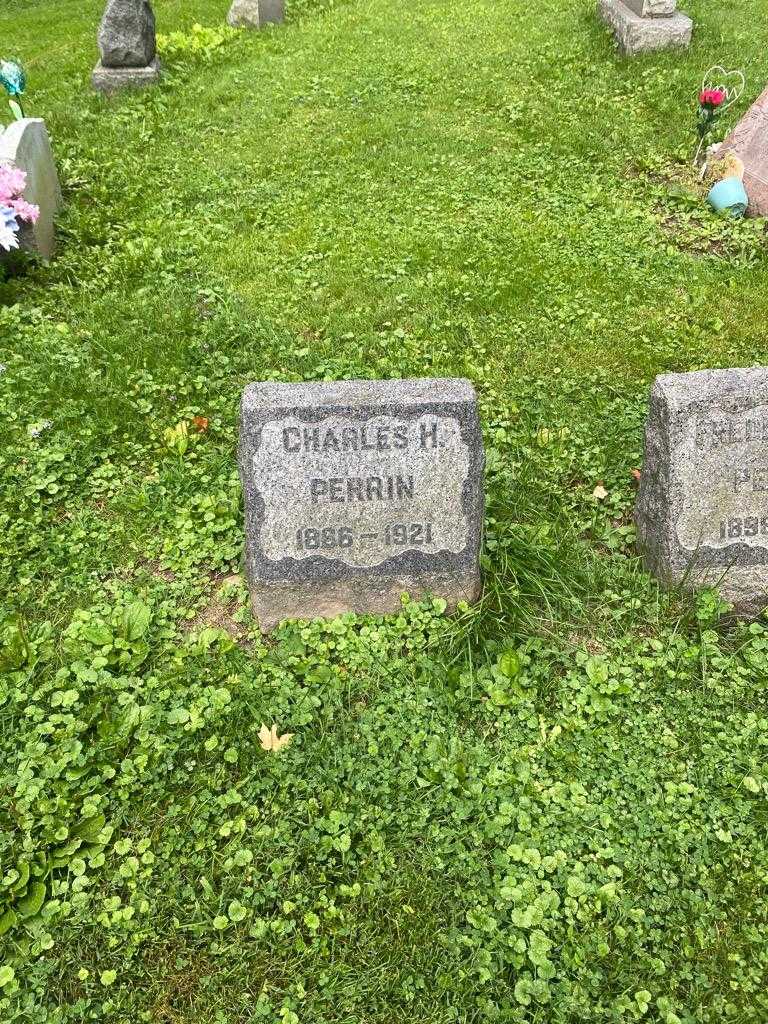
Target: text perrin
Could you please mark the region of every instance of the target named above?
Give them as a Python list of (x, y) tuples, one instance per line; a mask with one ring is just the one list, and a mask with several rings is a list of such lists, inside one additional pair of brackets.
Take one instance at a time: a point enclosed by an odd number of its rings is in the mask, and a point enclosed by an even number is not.
[(387, 476), (312, 478), (310, 482), (310, 492), (313, 505), (331, 502), (364, 502), (414, 499), (414, 479), (412, 475), (407, 476)]

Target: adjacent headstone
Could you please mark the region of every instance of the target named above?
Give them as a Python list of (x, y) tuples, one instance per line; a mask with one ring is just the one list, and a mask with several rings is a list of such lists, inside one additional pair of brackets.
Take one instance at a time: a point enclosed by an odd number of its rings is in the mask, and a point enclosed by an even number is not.
[(687, 47), (691, 42), (693, 23), (688, 16), (676, 10), (677, 0), (598, 0), (598, 14), (613, 30), (620, 50), (624, 55), (629, 56), (666, 49)]
[(645, 455), (635, 519), (639, 546), (649, 569), (664, 581), (689, 587), (718, 586), (724, 598), (734, 605), (738, 615), (757, 616), (768, 603), (768, 368), (699, 371), (659, 376), (653, 386), (645, 437)]
[(39, 220), (33, 225), (24, 224), (19, 235), (20, 247), (50, 260), (55, 247), (55, 218), (61, 206), (62, 200), (60, 185), (50, 142), (45, 123), (42, 119), (28, 118), (12, 122), (0, 135), (0, 163), (11, 165), (25, 172), (27, 178), (23, 198), (40, 208)]
[(747, 216), (768, 217), (768, 87), (761, 95), (717, 150), (716, 159), (721, 159), (733, 152), (744, 164), (743, 182), (749, 198)]
[(228, 14), (227, 21), (232, 27), (258, 29), (267, 24), (278, 24), (283, 22), (285, 17), (285, 0), (234, 0)]
[(416, 598), (429, 594), (445, 598), (452, 608), (460, 601), (474, 602), (481, 590), (479, 559), (484, 505), (483, 482), (484, 458), (476, 396), (470, 383), (459, 378), (294, 384), (260, 382), (246, 387), (241, 404), (239, 463), (245, 495), (246, 567), (254, 611), (264, 632), (288, 618), (333, 617), (344, 612), (385, 613), (398, 611), (404, 591)]
[(108, 0), (98, 34), (98, 44), (101, 58), (92, 75), (92, 85), (99, 92), (110, 93), (128, 87), (139, 87), (156, 82), (160, 73), (160, 65), (156, 52), (156, 31), (154, 14), (148, 0)]

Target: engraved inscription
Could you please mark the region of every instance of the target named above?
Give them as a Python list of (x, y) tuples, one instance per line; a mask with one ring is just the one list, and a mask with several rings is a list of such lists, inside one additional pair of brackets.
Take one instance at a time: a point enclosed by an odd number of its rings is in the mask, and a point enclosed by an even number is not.
[(686, 446), (689, 456), (682, 462), (679, 472), (681, 503), (677, 524), (678, 538), (683, 547), (693, 550), (700, 546), (723, 548), (736, 543), (760, 547), (768, 547), (768, 407), (762, 406), (737, 413), (728, 413), (717, 410), (691, 417), (686, 427)]
[(748, 517), (732, 517), (720, 523), (720, 540), (737, 540), (743, 537), (755, 537), (759, 535), (768, 535), (768, 517), (746, 516)]
[(264, 556), (271, 560), (307, 558), (321, 556), (353, 566), (370, 568), (410, 550), (434, 554), (443, 551), (459, 554), (469, 543), (467, 520), (462, 507), (462, 490), (469, 471), (469, 451), (456, 418), (426, 413), (411, 421), (383, 415), (362, 422), (334, 415), (311, 424), (294, 417), (270, 421), (262, 428), (259, 448), (253, 457), (254, 479), (265, 507), (259, 538)]

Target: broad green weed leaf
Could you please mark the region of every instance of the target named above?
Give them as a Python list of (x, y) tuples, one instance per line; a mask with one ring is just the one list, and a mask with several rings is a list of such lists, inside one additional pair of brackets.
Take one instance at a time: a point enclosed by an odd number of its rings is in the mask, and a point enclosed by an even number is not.
[(34, 917), (41, 909), (45, 900), (46, 892), (46, 887), (44, 883), (39, 881), (33, 881), (30, 885), (25, 896), (16, 902), (15, 908), (19, 916), (23, 918), (27, 918)]
[(604, 660), (596, 657), (590, 657), (586, 663), (586, 672), (589, 679), (594, 685), (603, 685), (607, 682), (609, 674), (608, 666)]
[(106, 817), (102, 814), (98, 814), (83, 820), (72, 829), (72, 836), (80, 839), (87, 843), (95, 843), (106, 822)]
[(500, 707), (504, 707), (512, 705), (516, 699), (515, 695), (511, 692), (499, 687), (493, 687), (488, 690), (489, 699), (494, 706)]
[(0, 672), (12, 672), (23, 668), (27, 663), (29, 651), (19, 619), (4, 628), (4, 634), (0, 640)]
[(16, 913), (12, 909), (8, 908), (0, 917), (0, 936), (6, 934), (11, 928), (15, 926), (18, 920)]
[(28, 883), (30, 876), (30, 864), (27, 862), (17, 864), (17, 869), (20, 875), (19, 879), (10, 886), (10, 891), (13, 893), (18, 893), (24, 890)]
[(87, 641), (95, 646), (101, 647), (111, 645), (114, 639), (112, 631), (106, 623), (98, 621), (93, 621), (86, 624), (83, 629), (82, 634)]
[(515, 651), (507, 651), (498, 658), (498, 667), (500, 672), (508, 678), (514, 678), (519, 674), (521, 666), (519, 657)]
[(135, 601), (127, 606), (123, 614), (121, 623), (123, 635), (129, 640), (133, 641), (138, 640), (145, 634), (149, 626), (151, 615), (149, 607), (140, 601)]

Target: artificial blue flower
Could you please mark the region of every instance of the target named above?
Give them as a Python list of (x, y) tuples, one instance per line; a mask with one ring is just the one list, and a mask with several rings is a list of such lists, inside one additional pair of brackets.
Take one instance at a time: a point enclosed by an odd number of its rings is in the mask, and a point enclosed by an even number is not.
[(18, 238), (17, 238), (19, 227), (14, 210), (0, 203), (0, 248), (7, 251), (18, 247)]
[(16, 212), (10, 207), (0, 204), (0, 227), (10, 228), (16, 232), (18, 229), (18, 224), (16, 218)]
[(26, 85), (26, 75), (22, 66), (18, 62), (14, 61), (2, 60), (0, 63), (0, 83), (11, 97), (20, 95), (24, 92)]

